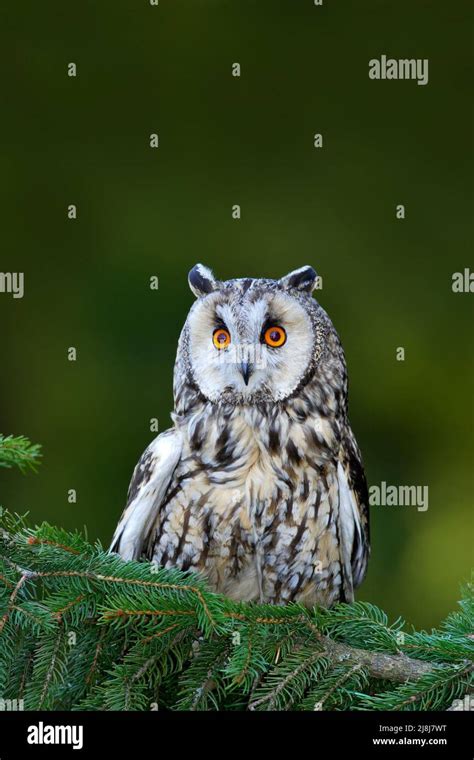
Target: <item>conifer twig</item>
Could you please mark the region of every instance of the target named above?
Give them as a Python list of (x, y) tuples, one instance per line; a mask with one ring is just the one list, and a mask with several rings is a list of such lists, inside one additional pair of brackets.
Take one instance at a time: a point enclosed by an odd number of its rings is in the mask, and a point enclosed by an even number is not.
[(298, 604), (282, 606), (237, 602), (210, 591), (201, 577), (175, 569), (166, 570), (145, 562), (126, 562), (74, 534), (46, 525), (31, 531), (20, 518), (0, 514), (0, 698), (17, 698), (24, 693), (25, 709), (117, 709), (146, 710), (155, 701), (167, 709), (219, 709), (253, 710), (348, 709), (378, 710), (447, 709), (453, 700), (473, 691), (474, 603), (471, 586), (464, 589), (459, 611), (452, 613), (439, 630), (399, 634), (404, 624), (400, 619), (390, 624), (383, 611), (371, 604), (359, 602), (309, 610)]

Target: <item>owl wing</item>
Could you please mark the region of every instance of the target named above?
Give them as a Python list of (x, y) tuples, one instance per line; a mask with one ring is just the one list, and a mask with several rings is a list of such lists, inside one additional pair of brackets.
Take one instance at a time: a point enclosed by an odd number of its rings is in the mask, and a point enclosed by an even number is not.
[(365, 576), (370, 549), (368, 498), (368, 489), (360, 452), (351, 429), (347, 428), (346, 434), (343, 439), (338, 463), (339, 509), (338, 517), (339, 523), (340, 550), (345, 597), (348, 603), (354, 600), (354, 589), (358, 587)]
[(113, 536), (109, 551), (118, 553), (123, 559), (129, 560), (139, 558), (148, 534), (154, 522), (182, 453), (182, 438), (178, 431), (171, 429), (157, 436), (144, 452), (134, 470), (127, 497), (127, 503)]

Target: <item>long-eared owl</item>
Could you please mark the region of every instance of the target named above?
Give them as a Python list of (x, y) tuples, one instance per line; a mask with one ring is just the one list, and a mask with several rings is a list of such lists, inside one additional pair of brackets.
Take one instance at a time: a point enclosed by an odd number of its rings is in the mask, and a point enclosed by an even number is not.
[(161, 566), (195, 571), (206, 577), (211, 588), (235, 599), (283, 604), (291, 601), (328, 606), (337, 601), (353, 601), (355, 589), (365, 576), (369, 552), (368, 495), (361, 455), (347, 418), (347, 372), (342, 346), (331, 320), (312, 295), (317, 273), (307, 265), (278, 280), (244, 278), (218, 282), (209, 269), (198, 263), (189, 274), (190, 287), (197, 298), (189, 312), (179, 340), (175, 367), (173, 427), (155, 438), (137, 463), (129, 489), (127, 504), (114, 535), (110, 549), (126, 559), (147, 558)]

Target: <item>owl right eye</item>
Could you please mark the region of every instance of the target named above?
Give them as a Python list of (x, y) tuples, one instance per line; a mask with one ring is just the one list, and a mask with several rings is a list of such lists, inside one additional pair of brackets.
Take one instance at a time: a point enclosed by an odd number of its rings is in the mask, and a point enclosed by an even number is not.
[(213, 343), (216, 348), (220, 350), (229, 346), (231, 342), (231, 338), (230, 334), (225, 328), (219, 328), (214, 331), (213, 336)]

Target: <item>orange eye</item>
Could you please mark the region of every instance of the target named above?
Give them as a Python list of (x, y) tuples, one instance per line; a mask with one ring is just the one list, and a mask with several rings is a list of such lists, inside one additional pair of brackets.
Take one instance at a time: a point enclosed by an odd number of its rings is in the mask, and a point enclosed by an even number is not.
[(213, 342), (214, 346), (218, 349), (222, 349), (228, 347), (231, 341), (230, 333), (225, 329), (219, 328), (214, 331), (213, 336)]
[(281, 347), (286, 341), (286, 334), (285, 330), (281, 327), (275, 326), (271, 326), (265, 331), (264, 336), (264, 340), (266, 344), (272, 347)]

